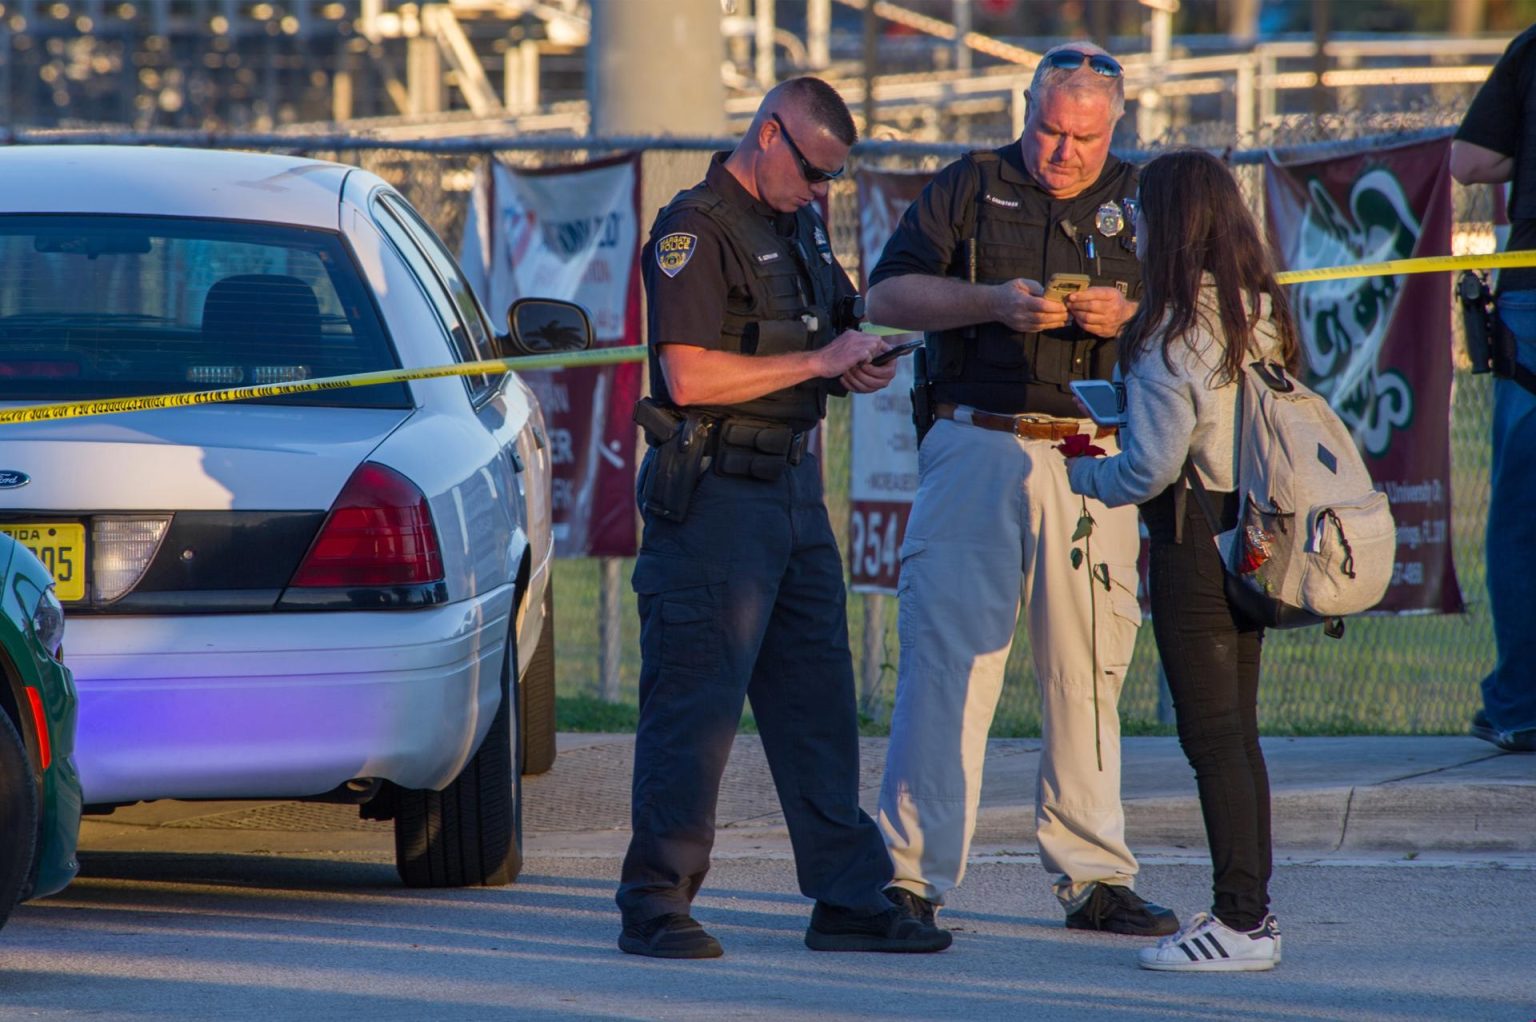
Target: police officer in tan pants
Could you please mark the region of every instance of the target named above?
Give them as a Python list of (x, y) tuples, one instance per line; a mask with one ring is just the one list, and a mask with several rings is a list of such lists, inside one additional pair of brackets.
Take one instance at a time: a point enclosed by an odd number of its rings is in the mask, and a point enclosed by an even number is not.
[[(1095, 46), (1074, 43), (1045, 53), (1031, 83), (1025, 128), (1019, 143), (962, 158), (941, 171), (905, 215), (870, 279), (869, 316), (878, 323), (926, 331), (927, 429), (919, 450), (920, 483), (902, 548), (899, 679), (878, 819), (896, 867), (889, 898), (930, 920), (948, 892), (962, 880), (979, 802), (985, 746), (1021, 604), (1026, 611), (1040, 696), (1043, 740), (1036, 808), (1037, 841), (1070, 927), (1149, 936), (1175, 932), (1174, 913), (1141, 899), (1132, 889), (1138, 866), (1124, 839), (1117, 704), (1140, 618), (1136, 597), (1138, 533), (1135, 510), (1086, 501), (1092, 532), (1078, 537), (1084, 501), (1070, 492), (1057, 444), (1081, 432), (1113, 451), (1116, 441), (1081, 417), (1068, 385), (1073, 379), (1108, 378), (1117, 355), (1113, 338), (1135, 309), (1141, 281), (1131, 229), (1136, 170), (1109, 155), (1110, 135), (1124, 108), (1121, 65)], [(1044, 293), (1053, 274), (1086, 277), (1086, 287), (1064, 297)]]

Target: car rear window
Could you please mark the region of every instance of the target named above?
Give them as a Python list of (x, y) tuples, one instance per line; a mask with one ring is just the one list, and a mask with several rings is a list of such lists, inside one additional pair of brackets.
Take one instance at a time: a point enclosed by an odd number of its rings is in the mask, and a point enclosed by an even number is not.
[[(151, 394), (299, 381), (400, 367), (368, 292), (337, 233), (293, 227), (159, 217), (0, 215), (0, 400), (37, 402)], [(398, 383), (279, 396), (266, 401), (341, 406), (410, 407), (406, 384)]]

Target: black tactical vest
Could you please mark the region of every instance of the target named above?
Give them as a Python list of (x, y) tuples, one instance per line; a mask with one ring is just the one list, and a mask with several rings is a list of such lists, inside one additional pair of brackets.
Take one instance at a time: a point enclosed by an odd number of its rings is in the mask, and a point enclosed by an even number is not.
[[(1023, 277), (1044, 284), (1053, 273), (1088, 274), (1093, 286), (1117, 287), (1131, 300), (1140, 299), (1141, 275), (1135, 252), (1130, 200), (1136, 195), (1136, 168), (1112, 158), (1097, 183), (1071, 199), (1053, 200), (1037, 187), (1015, 183), (1002, 177), (1004, 152), (1017, 147), (1017, 142), (1003, 149), (971, 153), (966, 157), (975, 172), (976, 190), (969, 224), (964, 224), (948, 275), (991, 285)], [(1071, 379), (1108, 378), (1117, 357), (1117, 341), (1090, 335), (1075, 325), (1035, 334), (1023, 334), (996, 322), (928, 335), (928, 374), (936, 384), (935, 397), (995, 411), (1079, 415), (1066, 386)]]
[[(833, 340), (832, 313), (837, 297), (838, 277), (826, 232), (815, 212), (808, 206), (794, 214), (795, 234), (782, 237), (766, 217), (726, 200), (702, 184), (678, 194), (657, 219), (656, 226), (668, 221), (672, 213), (690, 209), (703, 213), (719, 226), (728, 254), (736, 260), (747, 294), (732, 293), (727, 296), (721, 350), (751, 355), (769, 355), (814, 350)], [(701, 406), (699, 410), (786, 422), (796, 429), (810, 429), (825, 413), (827, 381), (812, 379), (744, 403), (717, 407)], [(651, 368), (653, 379), (659, 378), (658, 357), (653, 346)], [(657, 237), (654, 224), (649, 244), (655, 244)]]

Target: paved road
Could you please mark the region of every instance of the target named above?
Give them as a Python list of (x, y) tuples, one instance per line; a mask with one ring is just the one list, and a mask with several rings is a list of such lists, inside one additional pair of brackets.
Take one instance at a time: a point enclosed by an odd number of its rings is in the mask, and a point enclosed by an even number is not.
[[(1516, 1020), (1536, 1020), (1536, 757), (1499, 756), (1468, 739), (1271, 739), (1282, 847), (1273, 896), (1286, 938), (1285, 962), (1272, 974), (1218, 976), (1156, 975), (1133, 967), (1135, 940), (1065, 931), (1034, 851), (1026, 812), (1038, 742), (993, 743), (979, 845), (969, 876), (941, 918), (957, 932), (956, 947), (939, 956), (825, 955), (800, 944), (807, 915), (756, 744), (745, 739), (734, 756), (722, 802), (720, 854), (696, 913), (727, 945), (725, 959), (669, 964), (619, 954), (611, 895), (624, 840), (628, 738), (570, 736), (553, 774), (527, 781), (528, 861), (520, 883), (505, 889), (427, 892), (400, 889), (392, 869), (390, 830), (337, 806), (155, 803), (86, 826), (82, 878), (60, 895), (20, 908), (0, 937), (0, 1019), (241, 1019), (936, 1018), (1001, 1019)], [(1170, 739), (1127, 741), (1127, 790), (1131, 837), (1143, 860), (1142, 891), (1187, 915), (1208, 903), (1209, 875), (1187, 771)], [(866, 798), (878, 780), (881, 746), (873, 739), (865, 747)]]
[[(90, 873), (60, 896), (20, 909), (0, 938), (0, 1019), (452, 1019), (1027, 1019), (1476, 1020), (1526, 1022), (1536, 1015), (1536, 867), (1483, 864), (1282, 864), (1273, 889), (1285, 936), (1285, 962), (1270, 974), (1198, 976), (1147, 973), (1130, 964), (1136, 940), (1066, 931), (1030, 856), (981, 860), (943, 918), (958, 931), (955, 948), (938, 956), (829, 955), (807, 951), (800, 943), (807, 912), (786, 857), (731, 856), (719, 862), (695, 911), (726, 944), (727, 957), (709, 962), (660, 963), (617, 953), (611, 891), (618, 859), (535, 855), (518, 885), (498, 890), (423, 892), (401, 890), (382, 854), (354, 853), (323, 858), (236, 855), (191, 856), (169, 853), (102, 853), (90, 858)], [(1209, 892), (1206, 863), (1155, 858), (1144, 868), (1143, 888), (1180, 907), (1199, 905)]]

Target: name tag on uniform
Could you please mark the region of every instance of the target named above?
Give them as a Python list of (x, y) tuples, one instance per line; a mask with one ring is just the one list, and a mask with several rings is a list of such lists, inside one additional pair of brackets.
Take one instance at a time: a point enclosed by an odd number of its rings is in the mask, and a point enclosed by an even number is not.
[(1018, 209), (1022, 203), (1017, 200), (1005, 200), (994, 196), (990, 194), (983, 194), (983, 201), (1002, 207), (1012, 209)]
[(760, 253), (756, 254), (754, 258), (760, 264), (766, 264), (777, 260), (781, 257), (781, 253), (777, 251), (769, 251), (771, 252)]

